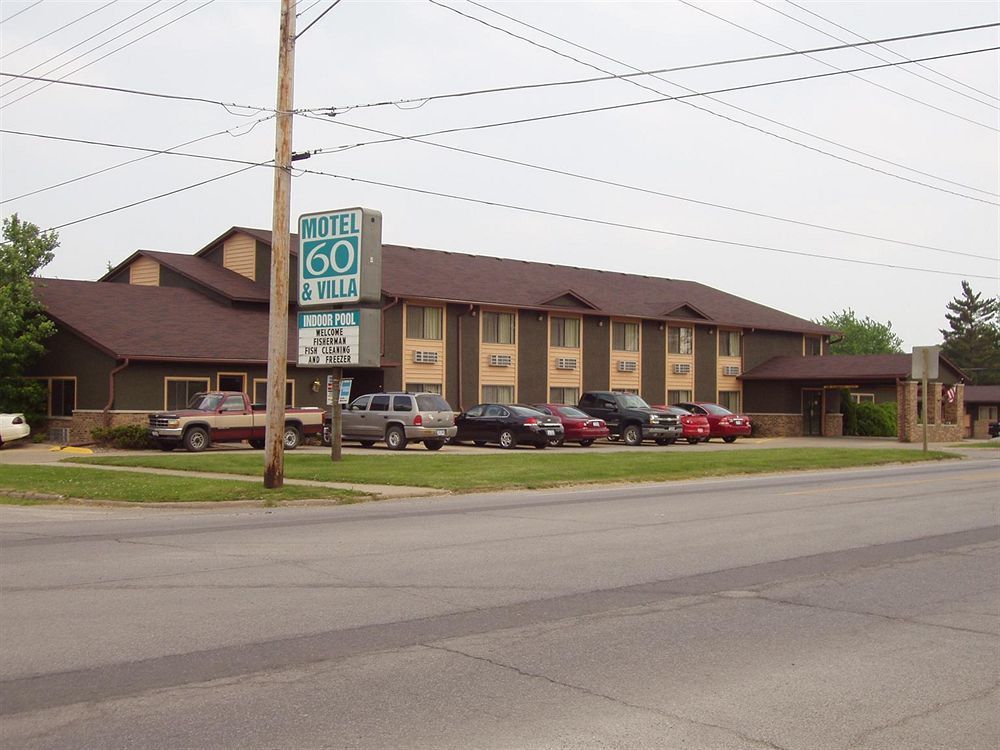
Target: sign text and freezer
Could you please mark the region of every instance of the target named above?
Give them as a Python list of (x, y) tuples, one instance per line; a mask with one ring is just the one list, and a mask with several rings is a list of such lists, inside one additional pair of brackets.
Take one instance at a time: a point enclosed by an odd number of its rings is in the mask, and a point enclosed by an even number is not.
[[(377, 333), (380, 329), (380, 311), (375, 309), (298, 312), (298, 366), (341, 367), (349, 365), (373, 367), (379, 366), (379, 338)], [(370, 333), (362, 337), (362, 329)]]

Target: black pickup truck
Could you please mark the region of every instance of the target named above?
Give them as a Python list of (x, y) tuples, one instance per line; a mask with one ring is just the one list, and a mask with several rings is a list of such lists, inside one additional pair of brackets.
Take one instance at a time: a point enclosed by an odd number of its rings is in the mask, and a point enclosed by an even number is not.
[(620, 439), (626, 444), (632, 446), (641, 444), (643, 440), (653, 440), (660, 445), (671, 445), (682, 435), (682, 426), (678, 416), (654, 409), (636, 394), (613, 391), (588, 391), (583, 394), (577, 407), (592, 416), (601, 418), (606, 422), (610, 433), (609, 439), (614, 440)]

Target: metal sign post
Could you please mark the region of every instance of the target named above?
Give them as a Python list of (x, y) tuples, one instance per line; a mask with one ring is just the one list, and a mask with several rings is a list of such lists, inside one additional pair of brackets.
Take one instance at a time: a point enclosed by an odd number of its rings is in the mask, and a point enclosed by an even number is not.
[(929, 391), (929, 379), (937, 379), (939, 375), (939, 364), (940, 346), (924, 346), (913, 348), (911, 356), (911, 376), (915, 379), (920, 378), (922, 382), (921, 417), (923, 424), (923, 451), (928, 452), (928, 427), (927, 410)]

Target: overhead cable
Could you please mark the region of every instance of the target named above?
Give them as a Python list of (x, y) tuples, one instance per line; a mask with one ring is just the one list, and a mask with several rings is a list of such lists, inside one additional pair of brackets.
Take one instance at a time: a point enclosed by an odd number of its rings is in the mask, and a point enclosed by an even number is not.
[(0, 19), (0, 25), (30, 10), (40, 4), (44, 0), (36, 0), (35, 2), (19, 11), (3, 19)]
[(342, 1), (340, 0), (334, 0), (334, 2), (315, 19), (311, 22), (303, 29), (295, 35), (294, 39), (297, 39), (303, 35), (335, 7)]
[[(817, 58), (812, 58), (823, 65), (837, 71), (847, 72), (852, 76), (882, 90), (890, 92), (910, 101), (917, 103), (944, 114), (995, 132), (1000, 132), (998, 128), (990, 124), (981, 122), (909, 95), (887, 86), (857, 75), (857, 72), (863, 72), (863, 69), (856, 69), (849, 71), (843, 70), (832, 64)], [(683, 4), (749, 33), (786, 49), (793, 49), (781, 42), (705, 9), (688, 0), (677, 0)], [(923, 59), (903, 62), (901, 64), (926, 61), (927, 57)]]
[[(934, 74), (995, 101), (1000, 101), (1000, 97), (978, 88), (958, 79), (941, 72), (929, 66), (918, 64), (918, 66)], [(825, 22), (862, 39), (869, 41), (866, 37), (826, 17), (821, 15), (810, 9), (792, 0), (785, 0), (791, 5)], [(902, 56), (890, 48), (877, 44), (883, 49), (898, 56)]]
[(119, 0), (110, 0), (108, 3), (88, 12), (72, 21), (69, 22), (58, 28), (32, 40), (23, 45), (0, 56), (1, 60), (51, 36), (103, 10), (117, 2)]
[[(78, 67), (62, 76), (60, 80), (92, 65), (118, 52), (179, 21), (213, 3), (216, 0), (206, 0), (206, 2), (179, 16), (163, 24), (92, 61)], [(40, 91), (52, 84), (44, 84), (44, 85), (0, 106), (3, 109)], [(18, 90), (14, 89), (8, 95)]]
[[(800, 134), (865, 157), (958, 187), (998, 197), (996, 193), (949, 179), (888, 159), (780, 121), (717, 97), (706, 96), (712, 102)], [(683, 104), (709, 115), (777, 139), (783, 142), (862, 168), (946, 193), (966, 197), (962, 194), (878, 168), (840, 155), (745, 121), (737, 117), (722, 113), (688, 100), (682, 100)], [(620, 60), (472, 0), (467, 0), (473, 5), (551, 38), (635, 71), (641, 69)], [(534, 41), (505, 29), (500, 30), (522, 41), (538, 46), (552, 53), (599, 71), (609, 73), (607, 69)], [(500, 28), (478, 17), (466, 14), (448, 6), (439, 6), (494, 29)], [(692, 89), (657, 75), (653, 75), (656, 79), (693, 93)], [(665, 96), (661, 91), (631, 79), (626, 79), (629, 83)]]
[[(430, 141), (418, 136), (403, 136), (386, 131), (337, 120), (329, 120), (306, 114), (305, 116), (325, 122), (391, 137), (394, 140), (403, 139), (455, 152), (598, 184), (671, 199), (751, 216), (853, 236), (960, 256), (994, 261), (992, 257), (911, 242), (824, 225), (708, 201), (583, 174), (477, 151)], [(341, 152), (340, 148), (325, 149), (321, 148), (309, 151), (314, 155)]]
[[(911, 76), (925, 81), (933, 85), (954, 93), (978, 104), (996, 109), (1000, 109), (996, 102), (985, 102), (981, 99), (959, 90), (952, 86), (939, 82), (908, 67), (902, 67), (901, 71)], [(775, 6), (767, 4), (758, 0), (753, 0), (758, 4), (792, 21), (815, 31), (831, 39), (842, 42), (847, 43), (847, 40), (840, 37), (784, 11)], [(886, 58), (860, 45), (857, 50), (869, 56), (884, 62), (888, 61)], [(879, 44), (877, 46), (890, 52), (897, 57), (906, 60), (905, 56)], [(914, 67), (921, 67), (933, 71), (921, 63), (917, 63)], [(798, 5), (794, 6), (812, 13)], [(848, 32), (858, 36), (854, 32)]]

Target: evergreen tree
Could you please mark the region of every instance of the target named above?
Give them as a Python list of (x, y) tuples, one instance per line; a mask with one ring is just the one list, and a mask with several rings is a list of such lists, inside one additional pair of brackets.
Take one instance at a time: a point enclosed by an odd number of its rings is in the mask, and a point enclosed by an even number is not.
[(16, 214), (3, 221), (3, 238), (0, 242), (0, 412), (25, 412), (30, 416), (37, 416), (45, 397), (45, 389), (36, 381), (24, 378), (23, 374), (45, 351), (43, 341), (56, 332), (54, 324), (44, 316), (43, 308), (34, 297), (32, 276), (52, 259), (58, 243), (57, 234), (50, 232), (42, 232), (33, 224), (20, 221)]
[(859, 320), (855, 312), (849, 308), (839, 313), (829, 315), (815, 321), (821, 325), (841, 331), (841, 339), (832, 343), (830, 347), (830, 354), (878, 354), (901, 353), (902, 339), (892, 331), (892, 321), (883, 324), (866, 316), (863, 320)]
[(968, 374), (972, 382), (978, 384), (1000, 384), (1000, 299), (988, 297), (984, 299), (981, 293), (974, 293), (968, 282), (962, 280), (962, 296), (954, 298), (947, 306), (946, 319), (950, 329), (940, 329), (943, 336), (942, 354)]

